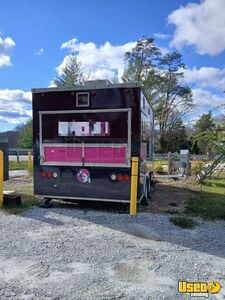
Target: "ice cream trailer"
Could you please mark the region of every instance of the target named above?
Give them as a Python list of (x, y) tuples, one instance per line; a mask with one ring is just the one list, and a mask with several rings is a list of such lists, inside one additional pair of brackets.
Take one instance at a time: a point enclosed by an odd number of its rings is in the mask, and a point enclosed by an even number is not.
[(130, 199), (131, 177), (131, 157), (139, 157), (138, 192), (138, 202), (146, 200), (149, 196), (150, 188), (149, 162), (153, 160), (153, 145), (154, 119), (153, 110), (146, 98), (143, 90), (139, 85), (131, 84), (113, 84), (103, 80), (86, 82), (83, 86), (75, 86), (71, 88), (41, 88), (32, 90), (33, 106), (33, 147), (34, 169), (34, 193), (44, 198), (47, 203), (52, 199), (61, 199), (72, 201), (92, 200), (99, 201), (122, 202), (129, 203)]

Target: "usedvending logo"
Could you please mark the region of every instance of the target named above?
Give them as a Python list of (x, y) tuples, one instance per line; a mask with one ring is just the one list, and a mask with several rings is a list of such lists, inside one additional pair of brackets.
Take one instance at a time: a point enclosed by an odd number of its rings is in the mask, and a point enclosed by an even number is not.
[(77, 174), (77, 180), (81, 183), (91, 182), (90, 176), (90, 172), (86, 169), (83, 168), (79, 170)]
[(218, 293), (221, 289), (221, 284), (218, 282), (208, 282), (210, 283), (202, 282), (195, 282), (179, 281), (178, 284), (178, 292), (181, 293), (189, 293), (191, 297), (204, 297), (208, 298), (209, 297), (209, 293), (214, 294)]

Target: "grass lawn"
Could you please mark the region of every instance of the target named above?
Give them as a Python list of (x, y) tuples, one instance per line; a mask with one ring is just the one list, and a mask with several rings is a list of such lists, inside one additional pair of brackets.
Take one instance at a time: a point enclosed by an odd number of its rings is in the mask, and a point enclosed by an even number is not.
[(17, 161), (9, 161), (9, 170), (24, 170), (28, 169), (28, 162), (26, 161), (20, 161), (18, 164)]
[(170, 220), (173, 224), (182, 228), (186, 228), (189, 229), (194, 228), (197, 224), (197, 222), (191, 219), (181, 216), (172, 216), (174, 217), (170, 217)]
[(15, 192), (11, 195), (17, 196), (21, 196), (22, 201), (22, 205), (18, 206), (5, 204), (3, 207), (2, 211), (6, 213), (11, 213), (16, 214), (29, 209), (36, 205), (40, 204), (40, 200), (38, 197), (34, 196), (33, 189), (33, 179), (31, 175), (27, 176), (24, 176), (12, 178), (9, 180), (4, 182), (4, 190), (9, 190)]
[(33, 172), (33, 165), (29, 167), (28, 165), (28, 161), (21, 161), (18, 163), (15, 161), (9, 161), (9, 169), (10, 171), (23, 170), (28, 170), (31, 176)]
[(203, 217), (204, 218), (213, 220), (218, 219), (225, 219), (225, 173), (219, 178), (213, 175), (211, 179), (208, 179), (204, 182), (193, 188), (187, 207), (186, 212), (190, 213), (194, 215)]
[(154, 162), (154, 163), (158, 163), (162, 165), (168, 165), (168, 160), (159, 160), (155, 159)]

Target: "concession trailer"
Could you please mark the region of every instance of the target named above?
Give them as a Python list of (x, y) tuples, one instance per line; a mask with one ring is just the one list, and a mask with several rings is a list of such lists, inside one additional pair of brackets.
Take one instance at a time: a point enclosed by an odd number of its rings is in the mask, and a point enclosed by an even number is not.
[(134, 84), (113, 84), (105, 80), (87, 82), (82, 86), (75, 86), (71, 88), (45, 88), (32, 90), (33, 106), (33, 147), (34, 169), (34, 193), (42, 197), (48, 202), (52, 199), (63, 199), (69, 201), (87, 200), (121, 202), (130, 202), (131, 176), (131, 157), (139, 157), (138, 192), (138, 202), (148, 198), (150, 193), (150, 173), (147, 164), (153, 160), (154, 117), (152, 108), (147, 100), (141, 87)]

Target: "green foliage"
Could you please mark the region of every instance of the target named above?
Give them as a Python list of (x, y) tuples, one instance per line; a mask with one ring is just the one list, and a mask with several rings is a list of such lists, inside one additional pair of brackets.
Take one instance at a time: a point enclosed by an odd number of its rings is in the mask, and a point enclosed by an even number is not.
[(160, 69), (158, 87), (158, 100), (155, 104), (155, 112), (158, 123), (160, 129), (159, 138), (160, 151), (163, 152), (168, 151), (167, 146), (168, 148), (168, 131), (171, 138), (178, 131), (179, 127), (184, 133), (184, 127), (182, 128), (183, 125), (182, 120), (187, 113), (192, 109), (193, 105), (193, 101), (191, 89), (189, 87), (182, 83), (183, 74), (183, 70), (185, 66), (182, 61), (182, 57), (178, 52), (174, 51), (174, 52), (169, 53), (160, 58), (159, 65)]
[(144, 88), (149, 100), (153, 103), (155, 97), (157, 93), (156, 89), (158, 77), (155, 71), (155, 67), (159, 58), (161, 54), (160, 49), (156, 47), (154, 43), (154, 39), (150, 38), (144, 36), (139, 40), (134, 48), (130, 51), (125, 54), (126, 67), (122, 77), (122, 81), (126, 83), (140, 83)]
[[(3, 211), (8, 214), (19, 214), (23, 212), (33, 208), (36, 206), (40, 205), (40, 200), (31, 193), (28, 196), (27, 194), (27, 190), (25, 194), (22, 194), (22, 204), (18, 206), (10, 206), (4, 205), (3, 207)], [(16, 196), (18, 196), (17, 192), (15, 195)], [(20, 195), (21, 197), (21, 194)]]
[(154, 169), (155, 173), (162, 173), (163, 172), (163, 168), (161, 164), (159, 163), (161, 162), (156, 162), (154, 165)]
[(53, 81), (56, 86), (58, 87), (62, 87), (71, 88), (75, 86), (76, 85), (82, 85), (85, 80), (86, 80), (81, 70), (81, 63), (77, 61), (75, 54), (72, 54), (67, 57), (67, 59), (66, 64), (62, 71), (62, 75)]
[(195, 125), (195, 129), (197, 133), (199, 133), (204, 132), (208, 130), (210, 131), (215, 129), (215, 126), (214, 121), (212, 115), (212, 113), (210, 112), (206, 114), (203, 114), (196, 123)]
[(193, 174), (197, 175), (201, 170), (204, 164), (203, 161), (193, 161), (191, 164), (191, 170), (192, 174)]
[(179, 216), (173, 216), (175, 217), (170, 217), (170, 220), (173, 224), (182, 228), (192, 229), (193, 228), (197, 225), (197, 224), (198, 223), (193, 220), (185, 217)]
[(9, 170), (28, 170), (30, 175), (34, 174), (33, 173), (33, 164), (30, 166), (28, 166), (28, 161), (21, 161), (18, 163), (15, 161), (9, 161)]
[(187, 212), (204, 218), (213, 220), (218, 219), (225, 219), (225, 199), (224, 195), (225, 185), (225, 175), (221, 178), (215, 178), (209, 179), (201, 185), (201, 190), (194, 193), (193, 192), (187, 207)]
[[(178, 120), (173, 123), (166, 131), (164, 137), (161, 141), (161, 146), (165, 151), (163, 152), (180, 152), (180, 149), (188, 149), (190, 146), (190, 141), (183, 123), (181, 120)], [(157, 149), (157, 152), (160, 152), (161, 148)]]
[(17, 126), (16, 130), (19, 132), (18, 146), (22, 148), (32, 148), (33, 146), (32, 136), (33, 137), (32, 121), (30, 118), (25, 124)]
[(9, 161), (9, 170), (24, 170), (28, 169), (28, 162), (26, 161), (21, 161), (18, 163), (15, 161)]
[[(160, 152), (164, 152), (168, 151), (168, 141), (169, 143), (168, 132), (171, 138), (176, 130), (177, 136), (181, 137), (182, 133), (184, 133), (184, 128), (182, 122), (183, 117), (192, 109), (193, 105), (192, 93), (189, 87), (182, 83), (184, 65), (181, 54), (176, 51), (162, 55), (159, 49), (156, 47), (152, 38), (142, 37), (137, 43), (137, 45), (129, 52), (127, 52), (125, 57), (127, 65), (122, 78), (123, 82), (139, 82), (143, 87), (149, 100), (153, 106), (155, 112), (156, 124), (159, 128), (158, 143), (158, 148)], [(181, 131), (179, 134), (177, 129), (178, 125), (181, 125)], [(175, 146), (178, 147), (185, 142), (183, 140)], [(176, 124), (176, 129), (174, 128), (174, 124)]]
[(211, 152), (211, 151), (215, 151), (215, 145), (216, 147), (215, 140), (216, 136), (215, 135), (215, 126), (211, 111), (207, 114), (203, 114), (196, 123), (195, 126), (195, 132), (194, 141), (197, 145), (199, 149), (201, 154), (207, 154)]

